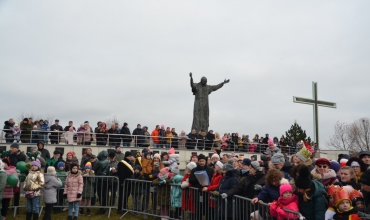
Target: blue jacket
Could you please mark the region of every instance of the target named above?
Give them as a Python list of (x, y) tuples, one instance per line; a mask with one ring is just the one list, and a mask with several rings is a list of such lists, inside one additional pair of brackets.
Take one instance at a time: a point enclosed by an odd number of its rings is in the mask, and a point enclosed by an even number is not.
[(227, 171), (225, 175), (221, 180), (217, 191), (221, 194), (223, 193), (227, 193), (233, 186), (239, 183), (238, 176), (238, 171), (234, 169)]
[[(180, 208), (182, 207), (182, 190), (180, 186), (181, 180), (184, 177), (178, 174), (172, 178), (173, 183), (170, 194), (171, 202), (171, 207), (175, 207)], [(176, 186), (177, 185), (179, 186)]]
[(258, 199), (263, 201), (264, 203), (268, 203), (278, 199), (280, 195), (279, 192), (279, 185), (278, 187), (268, 184), (266, 184), (262, 189), (262, 190), (257, 196)]
[(298, 193), (299, 203), (299, 212), (304, 216), (306, 220), (325, 220), (325, 213), (327, 209), (328, 205), (325, 196), (327, 194), (324, 186), (321, 182), (314, 180), (312, 180), (312, 187), (311, 191), (313, 191), (313, 192), (307, 202), (304, 201), (302, 193)]

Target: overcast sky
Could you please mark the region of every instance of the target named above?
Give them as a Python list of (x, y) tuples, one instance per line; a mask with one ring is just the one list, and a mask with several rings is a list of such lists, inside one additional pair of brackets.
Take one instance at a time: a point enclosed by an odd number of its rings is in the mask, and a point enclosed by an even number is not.
[(182, 1), (0, 1), (0, 98), (2, 105), (0, 109), (0, 120), (4, 121), (11, 117), (18, 119), (21, 112), (58, 118), (64, 127), (72, 119), (77, 125), (88, 119), (94, 126), (97, 121), (117, 117), (121, 123), (128, 122), (132, 131), (138, 122), (153, 129), (156, 124), (161, 124), (190, 132), (194, 101), (189, 82), (189, 72), (193, 73), (194, 80), (199, 83), (201, 76), (207, 76), (209, 85), (217, 84), (230, 77), (230, 83), (210, 95), (210, 128), (220, 133), (236, 131), (240, 134), (280, 136), (296, 121), (313, 137), (313, 119), (312, 106), (293, 103), (293, 96), (312, 98), (312, 81), (318, 81), (319, 100), (337, 102), (337, 109), (319, 107), (320, 137), (322, 147), (333, 133), (335, 121), (351, 122), (363, 117), (369, 117), (370, 83), (370, 26), (369, 1)]

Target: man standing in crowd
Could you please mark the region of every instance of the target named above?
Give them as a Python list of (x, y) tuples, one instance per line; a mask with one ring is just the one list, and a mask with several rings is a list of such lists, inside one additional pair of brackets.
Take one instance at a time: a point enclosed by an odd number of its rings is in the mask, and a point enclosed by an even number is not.
[(136, 142), (135, 145), (137, 147), (141, 147), (143, 142), (144, 142), (144, 137), (145, 133), (143, 129), (142, 129), (140, 124), (138, 124), (136, 129), (133, 131), (132, 135), (134, 135), (135, 141)]
[(91, 148), (87, 148), (85, 151), (81, 160), (80, 167), (83, 171), (85, 167), (85, 165), (88, 161), (89, 162), (92, 155), (92, 150)]
[[(118, 182), (116, 178), (109, 178), (108, 185), (108, 190), (112, 191), (111, 192), (111, 195), (108, 206), (114, 206), (117, 192)], [(116, 159), (116, 155), (114, 152), (110, 152), (108, 156), (110, 169), (109, 170), (109, 176), (117, 177), (118, 179), (117, 167), (119, 162)]]
[(214, 139), (215, 139), (215, 133), (214, 135), (213, 130), (211, 130), (207, 133), (206, 137), (207, 141), (206, 142), (206, 150), (210, 150), (212, 148)]
[(359, 157), (368, 167), (369, 170), (370, 166), (370, 151), (362, 151), (359, 153)]
[(154, 148), (159, 148), (160, 144), (159, 133), (159, 125), (156, 125), (155, 129), (153, 130), (151, 134), (154, 146)]
[(128, 127), (128, 123), (125, 122), (121, 130), (122, 138), (123, 146), (126, 147), (124, 146), (130, 147), (130, 146), (132, 139), (130, 129)]
[[(109, 173), (109, 164), (108, 155), (107, 151), (103, 150), (98, 155), (98, 161), (94, 164), (93, 169), (95, 173), (96, 176), (107, 176)], [(107, 206), (108, 188), (107, 182), (105, 178), (103, 177), (95, 177), (97, 184), (97, 191), (101, 207), (102, 206)], [(107, 211), (106, 210), (105, 208), (100, 208), (100, 210), (95, 214), (98, 215), (103, 214)]]
[(10, 130), (14, 127), (14, 123), (15, 124), (13, 119), (11, 117), (9, 120), (4, 122), (4, 127), (3, 127), (5, 134), (6, 143), (13, 143), (14, 139), (13, 135), (12, 134), (12, 130)]
[(117, 162), (119, 162), (124, 159), (124, 155), (121, 151), (121, 149), (120, 145), (116, 145), (115, 148), (115, 158)]
[(269, 136), (269, 134), (266, 134), (264, 139), (263, 140), (263, 144), (266, 144), (267, 147)]
[(362, 191), (365, 202), (365, 213), (370, 214), (370, 170), (367, 170), (367, 171), (363, 173), (360, 179), (361, 187), (361, 191)]
[(87, 145), (91, 145), (91, 143), (93, 140), (93, 129), (92, 129), (90, 125), (89, 127), (89, 121), (85, 121), (84, 124), (87, 124), (87, 128), (85, 129), (90, 129), (90, 140), (89, 141), (85, 140), (84, 139), (84, 144)]
[(130, 183), (124, 181), (128, 178), (132, 178), (131, 177), (134, 173), (134, 171), (131, 165), (132, 158), (132, 154), (130, 151), (126, 151), (124, 160), (120, 161), (117, 166), (117, 171), (119, 179), (119, 184), (120, 184), (119, 188), (119, 192), (118, 205), (117, 214), (123, 214), (123, 209), (127, 209), (128, 207), (128, 197), (130, 196), (131, 188)]
[(64, 128), (65, 133), (66, 132), (70, 130), (68, 129), (71, 127), (73, 127), (73, 130), (76, 131), (75, 127), (73, 125), (73, 121), (69, 121), (69, 125)]
[[(16, 164), (21, 161), (25, 162), (26, 160), (26, 155), (19, 150), (19, 144), (17, 143), (13, 143), (12, 145), (11, 143), (10, 149), (11, 153), (9, 157), (10, 163), (10, 165), (16, 167)], [(20, 197), (20, 193), (19, 191), (14, 193), (13, 206), (19, 206)]]
[[(200, 183), (196, 177), (194, 172), (201, 171), (206, 171), (207, 174), (209, 179), (209, 182), (211, 182), (211, 178), (213, 177), (214, 171), (213, 169), (208, 166), (207, 166), (206, 162), (207, 162), (205, 155), (201, 154), (198, 157), (198, 163), (197, 167), (192, 170), (189, 179), (189, 184), (191, 184), (193, 188), (201, 189), (207, 186), (206, 183)], [(208, 208), (208, 199), (206, 198), (201, 198), (202, 194), (197, 191), (195, 191), (194, 200), (194, 204), (198, 204), (196, 206), (196, 210), (195, 214), (197, 215), (196, 219), (202, 219), (205, 212), (204, 208)]]
[(105, 124), (102, 122), (98, 122), (98, 127), (95, 128), (96, 141), (96, 145), (100, 145), (105, 146), (106, 144), (106, 135), (107, 131), (105, 127)]
[(284, 155), (280, 153), (275, 153), (271, 158), (271, 162), (274, 168), (281, 171), (284, 175), (284, 178), (290, 181), (291, 179), (290, 174), (293, 167), (290, 163), (291, 162), (285, 161)]
[(188, 134), (188, 139), (186, 143), (186, 148), (189, 149), (194, 149), (197, 143), (196, 138), (197, 136), (196, 131), (194, 128), (191, 132), (191, 133)]
[(109, 130), (108, 131), (109, 137), (108, 141), (109, 139), (109, 146), (113, 146), (120, 145), (120, 139), (118, 133), (119, 135), (118, 126), (115, 125), (117, 124), (113, 124)]
[(46, 159), (50, 159), (50, 152), (46, 149), (44, 147), (44, 143), (41, 141), (37, 143), (38, 151), (41, 152), (41, 157), (45, 159), (46, 161)]
[(51, 144), (59, 144), (60, 140), (60, 136), (61, 136), (63, 130), (62, 126), (59, 125), (59, 120), (57, 119), (55, 119), (55, 124), (53, 124), (50, 128), (51, 133), (49, 137), (51, 142)]
[(20, 126), (21, 131), (21, 135), (20, 138), (22, 143), (30, 143), (31, 139), (31, 134), (33, 127), (32, 122), (29, 121), (29, 119), (25, 118), (24, 117), (23, 121)]

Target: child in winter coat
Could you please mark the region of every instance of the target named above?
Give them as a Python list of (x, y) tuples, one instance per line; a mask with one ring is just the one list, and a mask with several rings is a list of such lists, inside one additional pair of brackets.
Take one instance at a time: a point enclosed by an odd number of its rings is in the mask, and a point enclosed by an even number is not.
[(20, 129), (18, 124), (15, 124), (13, 128), (11, 128), (14, 139), (15, 142), (19, 143), (20, 139), (21, 130)]
[(41, 164), (39, 160), (38, 159), (34, 161), (30, 162), (31, 168), (24, 182), (23, 188), (25, 192), (25, 196), (27, 199), (27, 207), (26, 220), (30, 220), (33, 214), (33, 220), (37, 220), (39, 215), (39, 205), (41, 194), (41, 190), (44, 186), (44, 174), (41, 168)]
[(295, 212), (299, 212), (298, 205), (298, 197), (294, 194), (293, 193), (292, 187), (287, 179), (283, 178), (280, 182), (280, 196), (278, 200), (279, 201), (273, 201), (270, 205), (270, 215), (275, 218), (279, 220), (294, 219), (298, 219), (298, 216), (295, 214), (287, 212), (282, 209), (288, 209)]
[(77, 142), (78, 146), (79, 144), (83, 144), (83, 142), (84, 134), (86, 130), (84, 124), (81, 124), (79, 128), (77, 130)]
[(335, 192), (334, 197), (334, 201), (336, 209), (336, 213), (333, 218), (335, 220), (360, 220), (363, 218), (360, 218), (357, 214), (358, 210), (352, 206), (352, 202), (350, 198), (349, 194), (346, 190), (342, 189), (340, 190)]
[[(2, 202), (2, 206), (1, 211), (2, 219), (5, 220), (6, 218), (7, 213), (9, 205), (11, 199), (14, 198), (14, 191), (18, 191), (19, 193), (19, 179), (16, 187), (10, 186), (7, 182), (3, 193)], [(10, 161), (9, 158), (4, 158), (2, 161), (4, 165), (4, 169), (7, 176), (11, 175), (15, 175), (18, 179), (18, 174), (16, 171), (16, 167), (10, 165)]]
[(160, 215), (164, 217), (164, 219), (169, 216), (169, 209), (170, 193), (172, 180), (171, 179), (172, 175), (169, 171), (169, 167), (164, 167), (166, 168), (161, 169), (159, 175), (158, 173), (158, 178), (152, 181), (152, 185), (154, 186), (158, 186), (158, 205), (157, 209), (160, 209), (161, 213)]
[(168, 166), (170, 170), (173, 168), (177, 167), (179, 162), (179, 155), (177, 154), (175, 154), (175, 152), (174, 148), (172, 148), (167, 152), (168, 154), (166, 159), (166, 157), (164, 153), (163, 156), (162, 162), (166, 167)]
[(68, 198), (69, 205), (68, 214), (68, 220), (72, 220), (73, 210), (74, 212), (74, 216), (73, 220), (77, 220), (79, 212), (79, 203), (81, 200), (84, 183), (83, 182), (83, 178), (80, 171), (78, 169), (78, 164), (73, 164), (71, 167), (70, 171), (68, 172), (65, 184), (64, 191), (64, 199)]
[[(63, 196), (65, 183), (66, 177), (65, 164), (64, 162), (60, 162), (57, 164), (57, 168), (56, 173), (57, 177), (61, 180), (62, 184), (62, 185), (58, 190), (57, 198), (58, 204), (56, 205), (60, 206), (63, 206), (64, 204), (64, 200)], [(61, 208), (54, 208), (54, 214), (58, 214), (61, 210)]]
[(172, 178), (172, 183), (173, 183), (170, 194), (171, 202), (171, 207), (175, 209), (175, 210), (172, 217), (177, 219), (180, 218), (181, 209), (182, 205), (182, 200), (181, 195), (182, 197), (182, 191), (180, 185), (183, 176), (179, 174), (180, 172), (179, 168), (177, 167), (171, 169), (171, 171), (174, 176)]
[(341, 189), (342, 188), (338, 185), (331, 185), (327, 187), (327, 191), (329, 202), (329, 206), (325, 213), (325, 220), (329, 219), (333, 219), (333, 217), (336, 212), (336, 210), (334, 200), (334, 196), (335, 192)]
[(352, 206), (357, 208), (357, 210), (361, 212), (365, 212), (365, 210), (364, 199), (362, 193), (359, 191), (355, 190), (351, 192), (350, 193), (350, 197), (352, 201)]
[(45, 144), (48, 143), (48, 136), (49, 132), (47, 131), (50, 131), (50, 128), (48, 124), (48, 120), (44, 120), (43, 123), (44, 124), (40, 126), (40, 128), (42, 132), (39, 133), (41, 133), (43, 138), (42, 140)]
[(73, 139), (76, 132), (73, 130), (73, 126), (72, 125), (66, 133), (65, 131), (65, 137), (67, 144), (73, 145), (74, 144), (74, 140)]
[[(85, 165), (85, 170), (82, 172), (83, 180), (84, 183), (82, 197), (82, 201), (81, 205), (83, 206), (87, 206), (87, 207), (91, 206), (91, 198), (95, 197), (94, 193), (95, 179), (95, 174), (93, 170), (92, 169), (92, 164), (89, 162), (88, 161)], [(82, 215), (90, 216), (90, 212), (91, 212), (90, 208), (87, 208), (86, 213), (85, 215), (83, 207), (80, 212), (81, 216)]]
[(44, 197), (45, 209), (45, 214), (43, 218), (43, 220), (52, 220), (51, 215), (53, 210), (54, 204), (58, 203), (57, 202), (57, 194), (58, 188), (62, 187), (62, 182), (56, 175), (56, 171), (54, 167), (53, 166), (49, 166), (45, 175)]
[(152, 164), (153, 166), (151, 157), (150, 152), (146, 152), (145, 151), (144, 156), (142, 159), (142, 173), (145, 180), (149, 180), (153, 179), (152, 172), (153, 169)]

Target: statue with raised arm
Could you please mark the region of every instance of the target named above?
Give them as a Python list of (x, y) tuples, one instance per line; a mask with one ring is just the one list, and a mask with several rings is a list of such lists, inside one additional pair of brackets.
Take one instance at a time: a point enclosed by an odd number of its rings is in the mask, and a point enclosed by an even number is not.
[(215, 91), (221, 88), (222, 86), (230, 81), (229, 78), (227, 81), (226, 79), (221, 83), (217, 85), (207, 85), (207, 79), (206, 77), (202, 77), (200, 83), (195, 83), (193, 82), (192, 73), (190, 73), (190, 84), (192, 89), (193, 95), (195, 95), (194, 107), (193, 112), (193, 121), (191, 130), (195, 129), (197, 133), (201, 130), (208, 131), (209, 123), (209, 101), (208, 97), (211, 92)]

